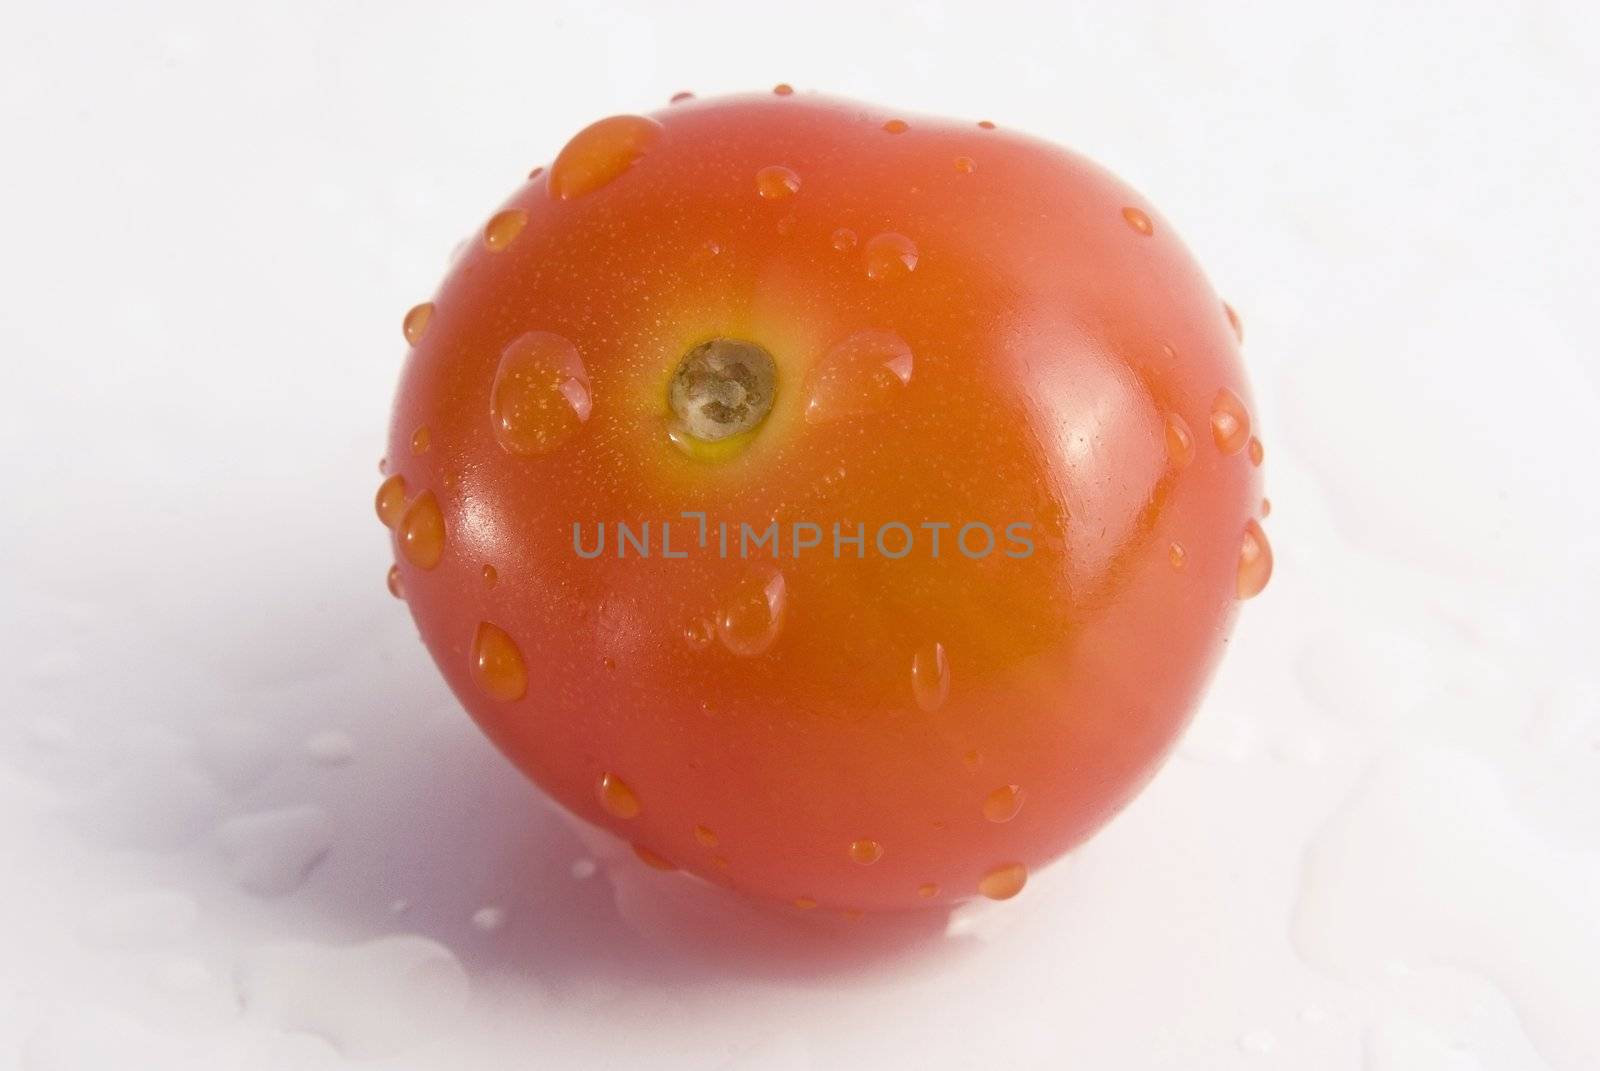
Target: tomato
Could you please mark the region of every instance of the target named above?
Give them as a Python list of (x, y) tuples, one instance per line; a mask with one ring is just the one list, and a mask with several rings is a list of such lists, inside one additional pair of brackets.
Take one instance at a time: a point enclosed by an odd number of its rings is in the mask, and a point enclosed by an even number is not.
[(1085, 839), (1146, 783), (1182, 729), (1222, 648), (1240, 599), (1257, 593), (1270, 573), (1251, 401), (1238, 354), (1238, 324), (1157, 210), (1112, 175), (1070, 152), (984, 122), (951, 122), (779, 90), (775, 93), (676, 103), (650, 116), (613, 116), (583, 130), (489, 217), (430, 301), (404, 317), (410, 350), (397, 396), (378, 511), (395, 540), (392, 578), (451, 688), (504, 754), (569, 810), (633, 843), (641, 859), (791, 906), (851, 912), (1014, 896), (1031, 872)]

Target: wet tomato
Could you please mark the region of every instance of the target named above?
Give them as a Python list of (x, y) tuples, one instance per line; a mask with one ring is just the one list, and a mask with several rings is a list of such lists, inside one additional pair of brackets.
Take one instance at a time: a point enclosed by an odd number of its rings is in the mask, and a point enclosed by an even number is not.
[(1111, 175), (1072, 153), (982, 122), (949, 122), (783, 91), (675, 104), (653, 115), (609, 117), (580, 132), (485, 221), (432, 299), (403, 318), (410, 349), (396, 403), (377, 513), (392, 530), (396, 567), (389, 576), (452, 688), (495, 744), (564, 806), (634, 844), (641, 860), (805, 909), (891, 909), (1017, 894), (1030, 872), (1086, 838), (1149, 779), (1191, 712), (1242, 599), (1259, 592), (1271, 571), (1249, 394), (1237, 352), (1239, 326), (1156, 209)]

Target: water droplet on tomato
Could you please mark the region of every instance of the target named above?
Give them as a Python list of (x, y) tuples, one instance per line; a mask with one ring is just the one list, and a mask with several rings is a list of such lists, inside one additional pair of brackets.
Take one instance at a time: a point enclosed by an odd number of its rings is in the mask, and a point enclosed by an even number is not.
[(1247, 446), (1247, 453), (1252, 465), (1260, 467), (1264, 459), (1264, 448), (1258, 437), (1251, 437)]
[(1255, 519), (1247, 522), (1239, 553), (1237, 580), (1237, 598), (1248, 599), (1260, 593), (1271, 577), (1273, 566), (1272, 552), (1265, 533)]
[(1260, 510), (1262, 519), (1269, 517), (1272, 510), (1272, 505), (1269, 499), (1264, 497), (1261, 502)]
[(603, 119), (581, 130), (561, 151), (551, 166), (548, 185), (552, 195), (562, 200), (568, 200), (594, 191), (614, 181), (647, 154), (662, 134), (661, 124), (649, 118), (633, 115), (620, 115)]
[(421, 426), (414, 433), (411, 440), (411, 447), (413, 454), (419, 455), (427, 452), (431, 442), (431, 434), (427, 426)]
[(423, 569), (433, 569), (442, 557), (445, 539), (445, 529), (441, 510), (432, 492), (426, 490), (407, 507), (398, 524), (397, 536), (402, 553), (411, 564)]
[(1143, 236), (1150, 236), (1153, 232), (1153, 226), (1147, 214), (1137, 208), (1131, 207), (1124, 207), (1121, 214), (1128, 225)]
[(426, 331), (434, 311), (434, 305), (430, 302), (416, 305), (406, 313), (402, 324), (404, 336), (409, 344), (415, 345), (421, 340)]
[(956, 171), (963, 173), (973, 173), (976, 169), (976, 164), (973, 158), (965, 156), (957, 156), (954, 163)]
[(756, 174), (756, 186), (758, 194), (764, 199), (777, 200), (788, 198), (799, 191), (801, 184), (800, 176), (790, 168), (780, 165), (772, 165), (761, 168)]
[(484, 693), (494, 699), (507, 702), (522, 698), (527, 689), (527, 673), (521, 652), (513, 639), (504, 630), (489, 622), (481, 622), (475, 631), (471, 649), (471, 666), (473, 679)]
[(1168, 413), (1165, 418), (1165, 440), (1169, 458), (1175, 468), (1186, 468), (1193, 460), (1195, 448), (1192, 434), (1187, 423), (1177, 413)]
[(498, 580), (498, 570), (491, 564), (486, 564), (482, 567), (481, 574), (486, 587), (493, 588), (496, 584)]
[(719, 846), (719, 839), (713, 831), (704, 825), (697, 825), (694, 829), (695, 838), (702, 846), (710, 849)]
[(930, 899), (936, 896), (939, 891), (939, 886), (934, 883), (924, 883), (918, 887), (917, 894), (920, 898)]
[(597, 794), (600, 803), (605, 810), (617, 818), (630, 819), (637, 817), (641, 812), (641, 806), (638, 798), (629, 786), (614, 774), (609, 772), (601, 775), (597, 783)]
[(387, 574), (386, 581), (389, 592), (396, 598), (403, 599), (404, 595), (403, 585), (398, 565), (392, 563)]
[(774, 87), (773, 91), (776, 95), (783, 96), (793, 95), (794, 91), (793, 87), (786, 83), (779, 83)]
[(1022, 807), (1024, 800), (1024, 794), (1021, 788), (1015, 785), (1007, 785), (995, 789), (988, 794), (983, 803), (982, 810), (985, 818), (992, 823), (1005, 823), (1015, 817)]
[(992, 121), (986, 120), (980, 120), (977, 124), (980, 128), (988, 130), (995, 129), (995, 125)]
[(385, 527), (393, 528), (405, 511), (406, 503), (406, 485), (402, 476), (396, 474), (390, 476), (381, 483), (376, 496), (375, 505), (377, 515)]
[(1210, 420), (1214, 440), (1219, 450), (1226, 455), (1235, 454), (1244, 449), (1250, 437), (1250, 418), (1241, 400), (1230, 390), (1222, 388), (1213, 401)]
[(934, 712), (942, 706), (948, 697), (951, 681), (949, 660), (943, 645), (937, 642), (925, 644), (916, 650), (913, 656), (911, 668), (911, 683), (913, 695), (918, 706), (925, 712)]
[(519, 455), (537, 455), (551, 452), (572, 438), (589, 418), (592, 406), (587, 373), (578, 352), (567, 339), (549, 332), (535, 331), (524, 334), (504, 349), (491, 389), (491, 422), (497, 441), (507, 452)]
[(662, 871), (673, 871), (678, 868), (673, 862), (641, 844), (636, 843), (631, 846), (637, 858), (651, 868)]
[(490, 251), (499, 252), (507, 248), (522, 231), (527, 221), (527, 214), (522, 209), (507, 209), (498, 213), (489, 220), (484, 229), (485, 244)]
[(832, 232), (831, 239), (832, 248), (839, 252), (848, 252), (856, 246), (858, 239), (856, 233), (850, 229), (841, 227)]
[(533, 168), (527, 176), (529, 181), (535, 180), (544, 173), (545, 167), (541, 165)]
[(876, 841), (869, 839), (859, 839), (849, 844), (848, 853), (853, 862), (863, 865), (869, 865), (875, 863), (883, 857), (883, 846)]
[(687, 644), (694, 650), (702, 650), (709, 646), (715, 636), (715, 627), (711, 622), (703, 618), (696, 618), (688, 623), (684, 629), (684, 638)]
[(893, 134), (898, 134), (906, 132), (909, 128), (908, 124), (904, 120), (898, 119), (890, 119), (883, 124), (882, 129), (886, 132)]
[(968, 768), (975, 771), (982, 765), (983, 759), (981, 751), (974, 749), (966, 752), (963, 757), (963, 761)]
[(817, 907), (817, 902), (815, 898), (807, 896), (799, 896), (793, 902), (794, 906), (800, 910), (811, 910)]
[(1186, 561), (1186, 551), (1180, 543), (1176, 542), (1172, 542), (1169, 546), (1168, 555), (1171, 566), (1174, 570), (1181, 570), (1185, 567)]
[(890, 280), (908, 275), (915, 270), (919, 259), (919, 252), (914, 242), (905, 236), (894, 232), (885, 232), (874, 236), (864, 245), (864, 264), (868, 278), (874, 280)]
[(769, 574), (748, 577), (735, 588), (718, 617), (716, 625), (718, 637), (726, 649), (736, 655), (748, 657), (762, 654), (771, 647), (779, 635), (785, 614), (787, 597), (785, 578), (781, 572), (774, 571)]
[(694, 98), (694, 93), (687, 91), (680, 91), (673, 94), (669, 99), (669, 104), (676, 104)]
[(1243, 328), (1242, 321), (1235, 309), (1224, 301), (1223, 308), (1226, 317), (1238, 342), (1242, 343), (1243, 337)]
[(983, 876), (978, 885), (978, 890), (983, 896), (996, 900), (1004, 900), (1012, 898), (1021, 891), (1027, 881), (1027, 871), (1025, 866), (1019, 863), (1013, 863), (995, 867)]
[(866, 330), (853, 334), (831, 347), (809, 371), (806, 379), (807, 401), (804, 420), (811, 425), (866, 415), (882, 410), (902, 391), (912, 376), (913, 356), (909, 345), (895, 333), (877, 330)]

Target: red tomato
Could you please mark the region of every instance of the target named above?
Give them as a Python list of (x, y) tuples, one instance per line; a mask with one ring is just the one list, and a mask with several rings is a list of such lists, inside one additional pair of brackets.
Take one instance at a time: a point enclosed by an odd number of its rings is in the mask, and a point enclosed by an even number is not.
[(632, 842), (643, 861), (790, 904), (852, 912), (1015, 895), (1030, 872), (1085, 839), (1142, 787), (1179, 734), (1221, 650), (1239, 600), (1258, 592), (1271, 572), (1250, 403), (1237, 351), (1238, 324), (1155, 208), (1107, 172), (1063, 149), (983, 123), (944, 121), (779, 90), (774, 94), (677, 103), (649, 117), (616, 116), (583, 130), (493, 213), (431, 300), (405, 316), (410, 352), (396, 403), (378, 515), (393, 529), (397, 567), (391, 576), (450, 685), (495, 744), (566, 808)]

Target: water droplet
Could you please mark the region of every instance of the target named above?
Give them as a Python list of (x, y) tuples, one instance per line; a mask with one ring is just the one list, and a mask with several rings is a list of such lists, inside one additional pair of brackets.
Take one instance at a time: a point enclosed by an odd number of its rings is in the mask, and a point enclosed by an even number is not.
[(698, 842), (703, 846), (707, 848), (716, 848), (719, 844), (719, 839), (715, 833), (704, 825), (697, 825), (694, 829), (694, 834)]
[(1243, 331), (1242, 320), (1232, 306), (1224, 302), (1223, 309), (1226, 317), (1238, 342), (1242, 343), (1243, 337)]
[(692, 649), (702, 650), (709, 646), (715, 636), (715, 627), (711, 622), (703, 618), (698, 618), (691, 621), (684, 629), (684, 637), (686, 642)]
[(380, 484), (375, 501), (376, 514), (385, 527), (392, 528), (398, 523), (406, 508), (406, 485), (403, 477), (397, 474), (387, 478)]
[(847, 252), (854, 249), (859, 239), (853, 230), (841, 227), (832, 232), (831, 239), (832, 248), (839, 252)]
[(641, 806), (638, 798), (629, 786), (613, 773), (603, 773), (597, 783), (597, 795), (603, 808), (617, 818), (626, 819), (636, 818), (641, 812)]
[(1176, 542), (1172, 542), (1169, 546), (1168, 556), (1172, 569), (1181, 571), (1185, 567), (1186, 561), (1186, 551), (1180, 543)]
[(628, 170), (651, 149), (664, 130), (656, 120), (634, 115), (620, 115), (603, 119), (581, 130), (561, 151), (550, 168), (549, 189), (556, 198), (567, 200), (592, 192), (612, 182)]
[(925, 883), (920, 885), (917, 891), (918, 896), (925, 899), (930, 899), (936, 896), (939, 891), (939, 886), (934, 883)]
[(408, 343), (415, 345), (421, 340), (427, 329), (434, 310), (434, 305), (430, 303), (422, 303), (413, 307), (405, 314), (402, 325), (404, 336)]
[(474, 681), (485, 694), (494, 699), (506, 702), (518, 700), (525, 695), (527, 687), (527, 671), (521, 652), (513, 639), (504, 630), (489, 622), (481, 622), (476, 628), (471, 647), (471, 668)]
[(411, 440), (411, 447), (413, 454), (418, 455), (428, 452), (431, 441), (431, 434), (427, 426), (420, 426), (414, 433)]
[(699, 258), (709, 260), (719, 256), (724, 250), (723, 244), (715, 239), (708, 239), (699, 246), (697, 254)]
[(505, 909), (493, 905), (480, 908), (471, 917), (472, 926), (482, 932), (493, 932), (502, 928), (506, 922), (507, 916)]
[(919, 257), (918, 249), (912, 240), (898, 233), (886, 232), (875, 235), (864, 246), (864, 263), (868, 278), (874, 280), (890, 280), (908, 275), (916, 269)]
[(1255, 520), (1250, 520), (1246, 524), (1239, 555), (1237, 581), (1237, 596), (1241, 599), (1248, 599), (1260, 593), (1271, 577), (1273, 566), (1273, 558), (1270, 546), (1263, 530)]
[(598, 868), (595, 860), (588, 858), (580, 858), (573, 861), (569, 869), (571, 876), (577, 880), (585, 880), (594, 876)]
[(963, 757), (963, 761), (968, 768), (975, 771), (982, 765), (983, 759), (981, 751), (974, 749), (966, 752)]
[(355, 748), (354, 742), (348, 734), (337, 730), (325, 730), (314, 734), (305, 741), (304, 747), (305, 753), (310, 760), (320, 766), (334, 767), (346, 765), (354, 758)]
[(1262, 463), (1264, 459), (1264, 448), (1259, 439), (1255, 437), (1251, 437), (1247, 446), (1247, 453), (1252, 465), (1259, 467)]
[(521, 232), (527, 221), (527, 214), (522, 209), (506, 209), (493, 216), (486, 225), (484, 231), (485, 244), (491, 252), (500, 252), (507, 248)]
[(445, 529), (441, 511), (432, 492), (426, 490), (408, 506), (401, 518), (396, 532), (402, 553), (411, 564), (423, 569), (433, 569), (442, 557), (445, 538)]
[(809, 371), (806, 378), (807, 402), (805, 412), (805, 421), (812, 425), (862, 416), (880, 411), (892, 402), (909, 382), (913, 371), (913, 354), (908, 344), (896, 334), (887, 331), (867, 330), (855, 333), (832, 346)]
[(982, 809), (985, 818), (994, 823), (1005, 823), (1014, 818), (1022, 807), (1026, 795), (1018, 785), (1006, 785), (994, 790), (985, 798)]
[(246, 1017), (287, 1031), (323, 1037), (346, 1058), (354, 1060), (382, 1059), (434, 1040), (454, 1027), (469, 1001), (469, 985), (465, 969), (446, 947), (417, 935), (396, 935), (344, 948), (297, 942), (257, 947), (242, 956), (235, 974), (237, 995)]
[(996, 867), (985, 874), (978, 884), (978, 890), (983, 896), (995, 900), (1007, 900), (1018, 894), (1024, 886), (1028, 877), (1026, 867), (1018, 862)]
[(793, 901), (795, 908), (802, 910), (811, 910), (817, 907), (817, 900), (809, 896), (800, 896)]
[(848, 848), (848, 854), (853, 861), (862, 865), (869, 865), (875, 863), (881, 859), (883, 854), (883, 846), (876, 841), (869, 839), (858, 839), (850, 844)]
[(799, 191), (801, 184), (800, 176), (790, 168), (780, 165), (772, 165), (761, 168), (756, 174), (756, 186), (758, 194), (764, 199), (777, 200), (788, 198)]
[(1153, 226), (1147, 214), (1137, 208), (1131, 207), (1124, 207), (1121, 212), (1122, 216), (1128, 225), (1143, 236), (1150, 236), (1153, 232)]
[(397, 564), (392, 564), (387, 572), (386, 581), (387, 587), (392, 596), (398, 599), (404, 599), (403, 584), (399, 569)]
[(481, 573), (483, 581), (486, 587), (492, 588), (498, 583), (498, 572), (495, 566), (491, 564), (485, 564), (482, 568)]
[(529, 181), (535, 180), (544, 173), (545, 167), (541, 165), (533, 168), (527, 176)]
[(575, 436), (590, 416), (592, 407), (588, 376), (578, 352), (567, 339), (549, 332), (533, 331), (520, 336), (503, 351), (492, 386), (490, 413), (495, 437), (506, 452), (519, 455), (540, 455), (553, 451)]
[(333, 824), (326, 812), (316, 805), (300, 805), (235, 817), (218, 828), (218, 841), (229, 859), (232, 876), (241, 888), (260, 896), (282, 896), (296, 889), (326, 855), (332, 846)]
[(637, 858), (651, 868), (662, 871), (672, 871), (677, 869), (675, 864), (663, 856), (640, 844), (635, 843), (631, 846)]
[(955, 158), (955, 168), (958, 172), (965, 173), (972, 173), (976, 171), (976, 164), (973, 158), (965, 156), (959, 156)]
[(988, 130), (995, 129), (995, 125), (992, 121), (986, 120), (980, 120), (977, 124), (980, 128)]
[(750, 576), (740, 583), (725, 604), (717, 622), (717, 634), (724, 647), (734, 654), (747, 657), (763, 654), (774, 644), (781, 630), (786, 608), (786, 582), (782, 572), (774, 571), (768, 575)]
[(1195, 449), (1192, 432), (1182, 417), (1175, 413), (1167, 413), (1165, 420), (1165, 438), (1168, 455), (1174, 467), (1181, 469), (1186, 467), (1193, 461)]
[(893, 134), (898, 134), (906, 132), (909, 128), (908, 124), (904, 120), (898, 119), (890, 119), (883, 124), (882, 129), (886, 132)]
[(1250, 418), (1241, 400), (1230, 390), (1223, 388), (1218, 393), (1213, 402), (1210, 421), (1214, 440), (1219, 450), (1226, 455), (1236, 454), (1245, 448), (1250, 437)]
[(793, 87), (786, 83), (779, 83), (774, 87), (773, 91), (776, 95), (783, 96), (793, 95), (794, 91)]
[(714, 866), (721, 870), (727, 870), (730, 865), (729, 861), (724, 857), (720, 855), (712, 856), (712, 862)]
[(694, 98), (694, 93), (687, 91), (680, 91), (673, 94), (669, 99), (669, 104), (676, 104)]
[(947, 653), (941, 643), (931, 642), (917, 649), (913, 656), (911, 668), (911, 683), (913, 695), (917, 704), (923, 711), (931, 713), (939, 709), (947, 699), (951, 684), (951, 673)]
[(1270, 499), (1263, 497), (1260, 509), (1262, 520), (1270, 516), (1272, 509), (1272, 505)]

